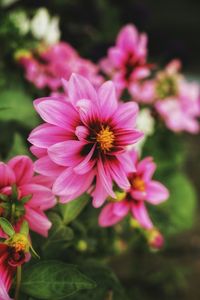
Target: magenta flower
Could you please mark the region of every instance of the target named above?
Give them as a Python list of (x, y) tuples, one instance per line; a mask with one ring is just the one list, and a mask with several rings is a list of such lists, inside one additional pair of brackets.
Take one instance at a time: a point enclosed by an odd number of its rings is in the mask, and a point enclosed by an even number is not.
[(104, 227), (111, 226), (122, 220), (130, 211), (132, 215), (138, 222), (141, 226), (147, 229), (154, 228), (145, 206), (145, 201), (151, 203), (149, 204), (157, 205), (163, 202), (169, 197), (169, 193), (167, 189), (160, 183), (156, 181), (152, 180), (152, 176), (156, 168), (156, 166), (151, 157), (148, 157), (139, 162), (137, 157), (136, 152), (132, 151), (131, 156), (133, 161), (136, 166), (136, 170), (129, 174), (130, 189), (126, 192), (119, 193), (119, 197), (118, 202), (116, 201), (110, 203), (105, 205), (100, 214), (99, 218), (99, 222), (100, 226)]
[(147, 77), (150, 73), (150, 65), (148, 65), (146, 61), (147, 55), (147, 38), (146, 34), (139, 34), (135, 26), (133, 25), (127, 25), (122, 28), (118, 35), (115, 46), (110, 48), (108, 51), (108, 56), (99, 63), (102, 69), (114, 82), (116, 86), (118, 93), (121, 94), (124, 89), (128, 89), (130, 93), (135, 85), (138, 81)]
[(22, 52), (17, 54), (17, 59), (20, 64), (24, 67), (25, 71), (25, 75), (27, 79), (34, 84), (37, 88), (42, 89), (47, 87), (53, 91), (57, 91), (62, 86), (60, 78), (69, 79), (70, 75), (74, 72), (82, 75), (92, 81), (95, 85), (99, 85), (104, 79), (98, 74), (99, 70), (99, 67), (90, 61), (79, 56), (75, 49), (67, 43), (63, 42), (60, 42), (46, 48), (39, 48), (36, 57), (33, 53), (27, 52)]
[[(34, 231), (44, 236), (47, 236), (49, 228), (51, 227), (51, 223), (44, 213), (44, 211), (50, 209), (56, 204), (56, 200), (50, 189), (41, 184), (45, 183), (41, 176), (34, 176), (33, 169), (33, 164), (30, 158), (23, 156), (16, 156), (6, 164), (2, 162), (0, 164), (0, 215), (6, 218), (15, 226), (17, 231), (20, 227), (21, 223), (25, 220), (29, 223), (30, 228)], [(1, 236), (4, 236), (1, 231)]]
[(135, 143), (142, 137), (142, 133), (134, 129), (138, 108), (137, 104), (133, 103), (119, 104), (116, 97), (113, 83), (110, 81), (104, 83), (97, 91), (87, 79), (79, 75), (73, 74), (68, 82), (64, 82), (64, 87), (69, 98), (55, 98), (51, 97), (38, 99), (34, 101), (35, 108), (45, 123), (34, 129), (28, 140), (33, 144), (32, 151), (39, 159), (35, 162), (35, 170), (42, 175), (49, 176), (53, 179), (53, 192), (60, 197), (60, 202), (66, 202), (72, 200), (86, 191), (92, 186), (93, 205), (97, 207), (101, 206), (108, 195), (115, 197), (112, 187), (114, 182), (121, 188), (126, 189), (131, 187), (126, 174), (128, 170), (134, 169), (134, 165), (129, 156), (126, 150), (126, 146)]

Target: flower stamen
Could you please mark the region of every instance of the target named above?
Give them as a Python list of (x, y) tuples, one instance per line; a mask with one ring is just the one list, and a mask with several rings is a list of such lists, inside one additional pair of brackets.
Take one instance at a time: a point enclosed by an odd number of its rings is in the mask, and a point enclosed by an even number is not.
[(102, 128), (97, 134), (96, 139), (100, 146), (101, 150), (105, 151), (103, 152), (110, 151), (113, 146), (113, 143), (115, 139), (114, 133), (111, 131), (109, 126), (104, 127), (103, 125)]
[(132, 187), (137, 190), (144, 192), (145, 190), (145, 184), (143, 180), (138, 176), (135, 176), (132, 180)]

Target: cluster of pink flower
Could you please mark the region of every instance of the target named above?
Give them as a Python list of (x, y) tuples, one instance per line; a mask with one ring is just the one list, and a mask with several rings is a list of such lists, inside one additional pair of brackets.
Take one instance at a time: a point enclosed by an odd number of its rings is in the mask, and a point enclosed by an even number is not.
[(169, 63), (163, 71), (158, 71), (154, 76), (151, 71), (153, 65), (147, 63), (147, 36), (144, 34), (139, 34), (133, 25), (126, 25), (120, 32), (117, 38), (116, 45), (108, 50), (108, 54), (107, 58), (101, 60), (100, 64), (101, 68), (114, 82), (120, 95), (124, 90), (128, 90), (132, 100), (144, 105), (148, 105), (151, 109), (156, 111), (163, 120), (168, 128), (175, 132), (179, 132), (186, 131), (192, 133), (199, 133), (199, 126), (198, 119), (200, 116), (200, 94), (199, 85), (194, 82), (188, 82), (180, 72), (181, 64), (179, 60), (174, 60)]
[[(34, 164), (34, 170), (41, 175), (33, 176), (33, 162), (27, 157), (21, 156), (13, 158), (8, 164), (0, 163), (0, 185), (1, 215), (9, 219), (14, 225), (17, 232), (23, 219), (27, 221), (31, 229), (42, 235), (46, 236), (51, 224), (42, 212), (56, 205), (55, 195), (61, 203), (68, 203), (86, 191), (93, 197), (93, 206), (97, 208), (103, 205), (107, 198), (109, 203), (103, 209), (100, 215), (99, 222), (100, 226), (110, 226), (121, 220), (130, 210), (141, 226), (147, 229), (152, 229), (153, 225), (144, 206), (145, 200), (154, 205), (168, 199), (168, 191), (163, 185), (151, 179), (156, 167), (151, 158), (147, 158), (139, 162), (135, 152), (127, 150), (127, 146), (136, 143), (144, 135), (135, 128), (135, 124), (139, 106), (134, 102), (120, 103), (116, 97), (114, 84), (110, 81), (105, 82), (97, 89), (85, 78), (79, 75), (72, 74), (68, 82), (63, 79), (63, 87), (66, 92), (66, 97), (48, 97), (35, 100), (34, 104), (35, 108), (45, 123), (34, 129), (30, 135), (29, 140), (33, 145), (30, 149), (38, 158)], [(4, 250), (2, 250), (0, 262), (0, 272), (4, 288), (9, 289), (11, 272), (5, 271)], [(10, 267), (10, 259), (7, 263)]]
[(18, 61), (24, 68), (26, 72), (25, 76), (27, 80), (33, 83), (38, 89), (49, 88), (53, 92), (58, 91), (61, 87), (61, 78), (68, 80), (71, 74), (74, 72), (82, 75), (89, 79), (94, 85), (99, 85), (103, 81), (103, 77), (98, 74), (100, 68), (89, 60), (82, 58), (72, 46), (64, 42), (60, 42), (56, 44), (49, 46), (41, 45), (33, 51), (20, 51), (16, 54), (16, 58)]
[[(43, 212), (56, 205), (56, 197), (60, 203), (67, 203), (75, 199), (85, 192), (91, 195), (93, 207), (99, 208), (106, 202), (99, 216), (99, 223), (101, 227), (111, 226), (122, 220), (130, 211), (141, 227), (151, 233), (151, 245), (159, 247), (163, 241), (162, 237), (155, 229), (145, 206), (145, 202), (156, 205), (168, 199), (169, 193), (166, 187), (151, 178), (157, 167), (150, 156), (140, 161), (135, 150), (129, 150), (129, 146), (135, 144), (143, 137), (143, 133), (136, 129), (136, 121), (139, 109), (137, 102), (151, 105), (164, 119), (168, 127), (175, 131), (186, 130), (192, 132), (197, 132), (199, 128), (197, 121), (199, 114), (199, 93), (197, 84), (187, 83), (179, 73), (179, 65), (177, 61), (168, 65), (166, 70), (157, 73), (154, 79), (150, 78), (152, 65), (147, 63), (147, 38), (145, 34), (139, 35), (134, 26), (128, 24), (119, 34), (115, 47), (111, 47), (108, 52), (108, 57), (100, 62), (101, 69), (113, 80), (103, 82), (103, 77), (98, 74), (99, 67), (87, 60), (81, 58), (71, 46), (63, 42), (42, 50), (32, 53), (18, 55), (19, 62), (23, 65), (26, 71), (26, 78), (40, 88), (48, 87), (53, 94), (48, 97), (38, 99), (34, 101), (34, 106), (44, 123), (33, 130), (28, 139), (31, 144), (31, 151), (37, 158), (34, 164), (28, 157), (19, 156), (12, 159), (6, 164), (0, 163), (0, 215), (10, 221), (14, 227), (15, 231), (19, 234), (22, 223), (26, 220), (32, 230), (46, 237), (51, 224)], [(10, 240), (2, 230), (0, 236), (6, 240), (0, 244), (0, 299), (10, 299), (8, 294), (16, 268), (26, 261), (27, 243), (16, 237)], [(124, 90), (128, 90), (133, 101), (125, 102), (118, 100)]]
[(116, 41), (116, 45), (109, 48), (107, 57), (100, 60), (98, 65), (93, 64), (91, 61), (81, 58), (76, 51), (69, 44), (62, 42), (49, 47), (39, 47), (35, 54), (30, 52), (21, 52), (17, 57), (20, 64), (24, 67), (26, 74), (26, 78), (34, 84), (38, 88), (48, 87), (53, 92), (58, 91), (61, 87), (60, 77), (69, 80), (71, 73), (77, 73), (89, 79), (95, 86), (99, 86), (103, 82), (103, 78), (99, 73), (100, 70), (114, 82), (118, 96), (121, 96), (126, 89), (129, 93), (130, 99), (143, 105), (147, 105), (159, 115), (169, 129), (175, 132), (179, 132), (186, 131), (191, 133), (195, 133), (199, 132), (199, 124), (197, 120), (200, 115), (200, 105), (199, 86), (194, 82), (188, 82), (180, 72), (181, 64), (179, 60), (174, 60), (167, 65), (164, 70), (156, 72), (152, 72), (156, 65), (147, 63), (147, 43), (148, 39), (146, 34), (139, 34), (134, 25), (127, 25), (120, 31)]

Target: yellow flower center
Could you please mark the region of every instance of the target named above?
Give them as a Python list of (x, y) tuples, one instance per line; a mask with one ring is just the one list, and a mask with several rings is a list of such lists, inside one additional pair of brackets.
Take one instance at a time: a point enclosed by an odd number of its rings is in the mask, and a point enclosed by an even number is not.
[(17, 252), (23, 251), (24, 252), (28, 252), (29, 248), (29, 242), (26, 236), (20, 233), (17, 233), (9, 239), (6, 243), (10, 246), (16, 249), (14, 250)]
[(142, 191), (142, 192), (145, 191), (145, 184), (143, 180), (138, 176), (137, 176), (133, 178), (132, 181), (132, 187), (137, 190)]
[(105, 151), (110, 151), (113, 146), (113, 143), (115, 138), (114, 133), (110, 130), (109, 126), (104, 127), (103, 125), (102, 128), (97, 135), (96, 139), (100, 146), (101, 150)]
[(115, 194), (116, 198), (113, 198), (109, 196), (108, 199), (108, 201), (113, 202), (119, 202), (124, 200), (127, 194), (125, 191), (116, 191)]
[(162, 99), (167, 98), (165, 97), (176, 96), (178, 92), (178, 90), (177, 81), (175, 76), (171, 76), (161, 75), (160, 76), (157, 81), (156, 86), (156, 91), (159, 98)]

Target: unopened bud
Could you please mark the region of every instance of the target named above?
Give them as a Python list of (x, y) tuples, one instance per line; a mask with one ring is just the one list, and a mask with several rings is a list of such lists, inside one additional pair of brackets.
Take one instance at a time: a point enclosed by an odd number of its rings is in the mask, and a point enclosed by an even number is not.
[(154, 228), (150, 230), (149, 230), (147, 234), (147, 238), (148, 242), (149, 245), (152, 250), (160, 250), (164, 245), (164, 238), (162, 234), (155, 228)]

